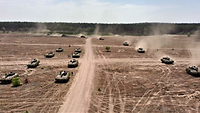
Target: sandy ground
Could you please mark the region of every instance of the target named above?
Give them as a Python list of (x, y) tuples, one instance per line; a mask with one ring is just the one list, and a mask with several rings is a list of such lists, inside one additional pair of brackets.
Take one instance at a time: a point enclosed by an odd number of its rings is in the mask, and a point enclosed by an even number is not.
[[(122, 45), (123, 41), (127, 40), (129, 37), (118, 37), (122, 39), (119, 40), (114, 37), (105, 37), (105, 41), (100, 41), (96, 39), (93, 39), (96, 62), (96, 67), (93, 92), (92, 94), (90, 108), (88, 112), (91, 113), (97, 112), (100, 113), (114, 113), (112, 112), (121, 113), (140, 113), (160, 113), (173, 112), (186, 113), (184, 112), (198, 113), (200, 108), (199, 106), (200, 96), (200, 89), (199, 91), (200, 83), (200, 78), (191, 76), (187, 74), (185, 70), (188, 66), (193, 65), (199, 66), (200, 63), (198, 51), (200, 50), (198, 46), (199, 42), (192, 42), (192, 39), (184, 36), (170, 36), (166, 37), (171, 39), (170, 43), (162, 43), (159, 46), (155, 43), (158, 41), (154, 40), (155, 44), (148, 43), (149, 39), (146, 43), (151, 47), (146, 46), (146, 52), (142, 54), (136, 52), (137, 44), (145, 38), (135, 37), (131, 37), (133, 45), (126, 47)], [(175, 61), (174, 65), (168, 65), (161, 63), (160, 58), (163, 56), (169, 56)], [(110, 52), (106, 52), (105, 47), (109, 45), (111, 47)], [(189, 44), (195, 44), (192, 46)]]
[[(20, 79), (23, 81), (27, 75), (31, 82), (16, 88), (11, 87), (11, 84), (0, 84), (0, 111), (5, 112), (23, 112), (27, 110), (31, 112), (43, 112), (47, 113), (68, 112), (111, 113), (115, 112), (134, 113), (148, 113), (173, 112), (186, 113), (184, 112), (198, 113), (200, 108), (199, 106), (200, 96), (200, 78), (189, 75), (185, 72), (185, 68), (191, 65), (195, 65), (200, 66), (199, 48), (200, 42), (195, 41), (190, 37), (174, 35), (152, 36), (143, 37), (133, 36), (105, 36), (103, 41), (95, 38), (89, 38), (85, 39), (70, 37), (65, 38), (57, 37), (25, 35), (12, 35), (4, 34), (0, 36), (0, 74), (2, 75), (6, 72), (12, 70), (20, 74)], [(77, 68), (67, 68), (68, 57), (76, 47), (81, 47), (83, 50), (80, 60), (80, 66)], [(74, 72), (75, 76), (74, 75), (67, 84), (55, 84), (54, 81), (56, 74), (64, 69)], [(59, 47), (62, 46), (66, 51), (57, 55), (51, 59), (47, 59), (43, 57), (44, 54)], [(41, 61), (41, 65), (34, 69), (26, 69), (26, 63), (34, 58), (39, 58)], [(161, 56), (168, 56), (175, 61), (174, 65), (167, 65), (160, 62)], [(143, 47), (147, 51), (142, 54), (135, 51), (139, 47)], [(121, 44), (125, 41), (129, 41), (130, 46), (124, 46)], [(105, 47), (107, 46), (111, 47), (110, 52), (106, 52)], [(68, 44), (72, 44), (71, 48)], [(44, 70), (40, 68), (44, 66)]]
[(65, 100), (66, 100), (59, 111), (59, 113), (76, 112), (76, 113), (87, 112), (90, 104), (89, 101), (90, 103), (91, 94), (91, 90), (93, 85), (94, 71), (95, 66), (93, 60), (93, 54), (91, 42), (91, 38), (89, 38), (86, 40), (85, 51), (86, 49), (85, 54), (83, 58), (82, 64), (79, 69), (79, 71), (76, 76), (76, 78), (67, 95)]
[[(71, 59), (71, 55), (74, 51), (75, 48), (80, 47), (82, 50), (81, 56), (79, 62), (80, 66), (82, 63), (82, 59), (84, 52), (84, 48), (85, 39), (71, 37), (67, 37), (63, 38), (64, 37), (31, 35), (23, 34), (0, 34), (0, 78), (6, 73), (12, 71), (20, 75), (20, 79), (23, 85), (19, 87), (12, 87), (12, 84), (0, 84), (0, 113), (22, 113), (27, 110), (32, 113), (57, 113), (64, 100), (64, 98), (68, 91), (75, 77), (79, 67), (77, 68), (68, 68), (67, 63)], [(74, 74), (67, 83), (60, 84), (55, 82), (55, 78), (61, 70), (65, 70), (71, 72)], [(40, 65), (36, 68), (31, 68), (27, 69), (27, 63), (34, 58), (40, 59)], [(45, 58), (43, 55), (51, 51), (55, 52), (55, 57), (51, 58)], [(65, 51), (58, 53), (54, 51), (59, 47), (62, 47)], [(27, 77), (31, 83), (26, 84), (25, 81)], [(78, 45), (76, 46), (72, 44)], [(68, 46), (71, 45), (71, 47)]]

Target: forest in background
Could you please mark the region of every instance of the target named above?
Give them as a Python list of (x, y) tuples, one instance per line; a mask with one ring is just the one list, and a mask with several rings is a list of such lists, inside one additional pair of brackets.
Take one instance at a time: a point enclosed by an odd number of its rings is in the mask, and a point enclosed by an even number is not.
[(196, 31), (200, 29), (200, 23), (140, 23), (120, 24), (107, 24), (97, 23), (99, 24), (93, 23), (73, 23), (49, 22), (45, 23), (37, 22), (0, 22), (0, 29), (6, 33), (13, 32), (22, 32), (45, 33), (49, 34), (53, 33), (68, 34), (78, 34), (93, 35), (91, 34), (106, 35), (114, 34), (123, 35), (129, 35), (140, 36), (145, 35), (143, 36), (150, 35), (173, 34), (181, 34), (179, 35), (188, 34), (192, 34), (196, 32)]

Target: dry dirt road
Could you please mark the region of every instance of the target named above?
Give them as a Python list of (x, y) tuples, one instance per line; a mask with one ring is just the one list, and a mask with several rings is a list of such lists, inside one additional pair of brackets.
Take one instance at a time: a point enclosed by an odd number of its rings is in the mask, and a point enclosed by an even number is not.
[(94, 76), (94, 71), (95, 65), (93, 61), (94, 59), (94, 57), (92, 49), (91, 38), (88, 38), (86, 41), (85, 48), (85, 52), (84, 56), (82, 60), (81, 67), (80, 65), (79, 71), (76, 75), (76, 76), (75, 80), (70, 89), (67, 95), (66, 96), (65, 101), (61, 107), (59, 111), (59, 113), (66, 113), (73, 112), (80, 113), (87, 112), (90, 104), (90, 100), (92, 88), (92, 83)]

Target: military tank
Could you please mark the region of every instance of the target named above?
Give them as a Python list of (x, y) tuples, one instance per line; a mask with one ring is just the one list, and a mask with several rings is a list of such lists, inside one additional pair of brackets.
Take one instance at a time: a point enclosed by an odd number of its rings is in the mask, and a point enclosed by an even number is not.
[(81, 48), (77, 48), (76, 50), (75, 48), (75, 52), (81, 53)]
[(139, 48), (136, 50), (140, 53), (145, 53), (145, 50), (144, 49), (140, 47), (141, 48)]
[(81, 38), (86, 38), (86, 37), (82, 35)]
[(200, 77), (200, 72), (198, 71), (198, 67), (194, 66), (189, 66), (191, 67), (186, 68), (186, 72), (191, 75), (193, 76)]
[(99, 40), (104, 40), (104, 38), (100, 37)]
[(174, 62), (174, 60), (172, 60), (168, 57), (164, 57), (161, 59), (162, 63), (169, 64), (173, 64)]
[(80, 56), (81, 55), (77, 52), (74, 52), (72, 55), (73, 58), (79, 58)]
[(68, 63), (68, 67), (77, 67), (78, 65), (78, 60), (74, 59), (70, 60)]
[(129, 43), (127, 42), (123, 42), (124, 47), (125, 46), (129, 46)]
[(56, 48), (56, 52), (62, 52), (63, 50), (60, 46), (57, 50)]
[(59, 71), (61, 72), (56, 76), (55, 81), (56, 82), (67, 82), (70, 78), (70, 72), (62, 70), (63, 71)]
[(47, 53), (49, 54), (43, 55), (47, 58), (51, 58), (54, 57), (55, 54), (52, 52)]
[(0, 79), (1, 83), (11, 83), (13, 78), (16, 77), (20, 76), (18, 74), (11, 71), (12, 72), (7, 73)]
[(35, 59), (34, 59), (28, 63), (27, 66), (29, 68), (34, 68), (38, 66), (40, 62), (39, 60)]
[(64, 34), (63, 33), (61, 37), (68, 37)]

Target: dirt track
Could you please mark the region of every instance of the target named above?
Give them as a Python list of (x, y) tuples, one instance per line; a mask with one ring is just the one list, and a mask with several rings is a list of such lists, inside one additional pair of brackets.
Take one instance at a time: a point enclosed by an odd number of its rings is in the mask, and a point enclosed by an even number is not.
[(77, 113), (83, 112), (87, 112), (90, 104), (91, 91), (93, 83), (94, 71), (95, 66), (93, 60), (94, 59), (93, 54), (91, 42), (91, 38), (89, 38), (86, 40), (85, 51), (86, 49), (85, 54), (82, 61), (82, 65), (80, 66), (79, 71), (76, 76), (75, 80), (70, 89), (67, 95), (65, 100), (66, 100), (60, 109), (59, 112), (60, 113), (76, 112)]

